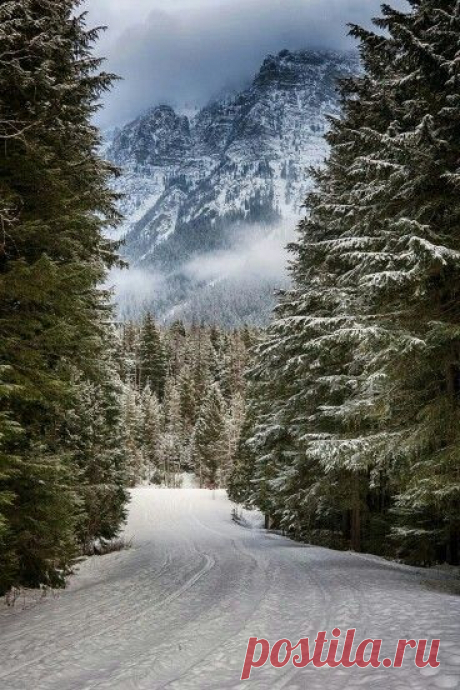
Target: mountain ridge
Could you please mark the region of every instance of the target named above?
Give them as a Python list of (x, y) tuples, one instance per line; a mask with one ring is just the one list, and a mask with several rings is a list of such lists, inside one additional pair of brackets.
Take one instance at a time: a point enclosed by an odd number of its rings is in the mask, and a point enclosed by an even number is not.
[(273, 229), (285, 225), (293, 228), (300, 217), (302, 204), (311, 185), (310, 167), (322, 164), (329, 150), (323, 136), (328, 128), (328, 117), (340, 114), (335, 82), (339, 76), (350, 76), (358, 71), (358, 56), (351, 52), (284, 50), (266, 58), (251, 84), (238, 94), (211, 101), (192, 117), (178, 113), (172, 106), (165, 104), (151, 108), (114, 134), (107, 151), (107, 156), (124, 170), (116, 189), (126, 195), (120, 207), (126, 218), (122, 231), (125, 241), (123, 253), (133, 266), (149, 272), (161, 273), (165, 278), (165, 288), (152, 305), (162, 316), (172, 309), (176, 315), (181, 303), (190, 304), (190, 297), (205, 286), (209, 292), (210, 276), (197, 278), (188, 268), (201, 254), (229, 251), (254, 233), (270, 235)]

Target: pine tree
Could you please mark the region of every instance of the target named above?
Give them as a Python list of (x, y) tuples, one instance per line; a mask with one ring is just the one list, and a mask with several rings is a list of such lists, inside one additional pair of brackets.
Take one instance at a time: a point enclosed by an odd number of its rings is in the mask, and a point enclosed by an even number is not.
[(364, 74), (342, 83), (343, 120), (331, 122), (331, 154), (325, 170), (316, 172), (316, 188), (308, 199), (309, 214), (300, 227), (300, 241), (292, 247), (294, 288), (280, 300), (276, 318), (259, 350), (252, 376), (250, 413), (255, 421), (247, 442), (252, 454), (253, 500), (265, 510), (274, 511), (277, 522), (299, 536), (328, 543), (380, 551), (389, 549), (389, 530), (397, 513), (403, 553), (423, 562), (437, 557), (457, 561), (459, 540), (458, 425), (459, 366), (457, 296), (459, 273), (459, 200), (458, 189), (459, 127), (458, 63), (460, 6), (456, 1), (419, 0), (407, 14), (385, 6), (377, 27), (387, 30), (383, 36), (354, 26), (351, 32), (360, 39)]
[(75, 407), (67, 413), (66, 432), (69, 446), (73, 451), (73, 457), (76, 465), (79, 488), (79, 495), (84, 499), (77, 526), (77, 536), (85, 552), (91, 552), (92, 545), (98, 540), (110, 540), (118, 534), (120, 527), (126, 516), (125, 508), (128, 498), (125, 488), (128, 482), (128, 471), (127, 462), (128, 452), (123, 421), (122, 392), (122, 383), (108, 356), (101, 363), (101, 377), (99, 382), (77, 381), (76, 386)]
[(160, 466), (161, 454), (160, 449), (161, 445), (162, 423), (162, 419), (161, 408), (156, 394), (151, 392), (148, 386), (143, 391), (141, 402), (143, 412), (142, 419), (142, 448), (144, 460), (147, 470), (147, 478), (150, 483), (159, 483), (160, 479)]
[[(426, 0), (414, 4), (412, 13), (403, 14), (385, 6), (378, 26), (388, 30), (395, 60), (387, 65), (388, 78), (392, 79), (392, 121), (386, 131), (374, 134), (373, 153), (374, 162), (363, 161), (359, 168), (366, 168), (383, 191), (379, 200), (378, 221), (385, 233), (385, 243), (380, 247), (376, 238), (373, 243), (383, 255), (377, 270), (359, 266), (362, 292), (368, 287), (368, 309), (375, 311), (389, 335), (378, 352), (377, 363), (386, 376), (380, 399), (386, 406), (385, 428), (394, 440), (388, 447), (402, 484), (396, 503), (400, 521), (399, 534), (406, 554), (418, 560), (446, 559), (458, 564), (460, 556), (459, 407), (460, 355), (458, 294), (460, 287), (460, 210), (458, 162), (460, 153), (460, 110), (458, 53), (460, 46), (460, 5), (457, 1)], [(376, 39), (372, 35), (355, 28), (366, 48)]]
[(129, 386), (125, 386), (123, 401), (123, 406), (122, 421), (125, 439), (125, 446), (129, 471), (129, 482), (131, 486), (135, 486), (144, 478), (145, 472), (144, 460), (142, 452), (142, 427), (143, 423), (142, 414), (142, 409), (140, 403), (140, 396), (137, 391)]
[[(196, 443), (197, 419), (206, 416), (205, 409), (213, 384), (218, 384), (221, 411), (219, 424), (221, 428), (214, 449), (218, 464), (211, 481), (223, 486), (227, 484), (239, 440), (245, 412), (244, 397), (245, 388), (244, 369), (247, 353), (242, 337), (238, 331), (227, 333), (217, 328), (197, 327), (186, 328), (180, 321), (165, 329), (157, 329), (166, 354), (167, 364), (164, 395), (161, 404), (147, 383), (140, 395), (136, 382), (130, 374), (124, 380), (126, 395), (124, 405), (128, 463), (132, 470), (130, 481), (133, 485), (146, 479), (169, 486), (178, 486), (181, 472), (201, 467), (202, 479), (204, 484), (203, 466)], [(139, 339), (143, 326), (132, 322), (121, 329), (121, 361), (114, 357), (121, 372), (141, 370)], [(222, 398), (220, 383), (229, 383), (226, 398)], [(196, 392), (197, 381), (201, 395)]]
[(123, 382), (128, 383), (133, 387), (139, 387), (139, 373), (140, 366), (139, 361), (139, 336), (138, 329), (133, 322), (128, 322), (121, 326), (121, 335), (120, 344), (121, 353), (120, 372)]
[[(92, 46), (99, 32), (86, 29), (84, 16), (74, 14), (79, 4), (70, 0), (14, 0), (0, 5), (0, 121), (1, 152), (0, 157), (0, 365), (6, 366), (5, 381), (11, 392), (1, 402), (0, 414), (23, 429), (23, 434), (3, 436), (4, 456), (18, 458), (16, 471), (0, 477), (0, 495), (8, 499), (1, 502), (5, 529), (0, 556), (4, 588), (14, 584), (61, 583), (75, 552), (80, 499), (73, 455), (61, 433), (67, 412), (73, 405), (73, 373), (76, 367), (89, 380), (97, 377), (97, 362), (103, 351), (103, 323), (108, 314), (106, 295), (97, 287), (116, 260), (114, 245), (103, 238), (103, 227), (117, 222), (116, 198), (108, 189), (114, 169), (97, 156), (101, 137), (91, 123), (100, 94), (109, 87), (113, 76), (99, 71), (101, 61), (92, 57)], [(8, 561), (11, 565), (8, 577), (3, 577)]]
[(205, 400), (193, 433), (191, 454), (195, 469), (195, 473), (199, 477), (200, 485), (210, 489), (220, 485), (222, 478), (222, 469), (226, 466), (228, 455), (228, 441), (225, 422), (225, 403), (217, 382), (211, 386)]
[(182, 434), (183, 426), (181, 410), (181, 401), (180, 392), (173, 379), (169, 378), (167, 382), (165, 393), (163, 409), (164, 415), (164, 425), (165, 431), (176, 435), (180, 437)]
[[(247, 411), (245, 417), (242, 427), (239, 441), (234, 456), (234, 460), (230, 474), (228, 479), (227, 490), (230, 500), (236, 503), (241, 504), (249, 508), (257, 506), (262, 508), (262, 502), (257, 500), (254, 488), (256, 456), (255, 453), (251, 452), (248, 442), (254, 432), (255, 420)], [(253, 405), (255, 399), (253, 396), (250, 400)]]
[(179, 476), (182, 470), (183, 448), (180, 438), (177, 434), (166, 431), (161, 437), (160, 450), (160, 464), (162, 480), (165, 486), (173, 488), (178, 488), (180, 483)]
[(246, 347), (242, 335), (237, 331), (229, 335), (227, 346), (222, 355), (222, 371), (219, 377), (223, 394), (227, 400), (238, 394), (243, 396), (245, 389), (245, 370), (248, 357)]
[(230, 405), (228, 409), (228, 419), (229, 437), (232, 455), (233, 457), (239, 444), (242, 430), (245, 420), (245, 399), (240, 393), (236, 393), (234, 397), (230, 400)]
[(217, 364), (214, 349), (210, 340), (209, 335), (205, 328), (200, 326), (192, 328), (192, 344), (191, 342), (194, 379), (194, 384), (197, 400), (203, 400), (206, 395), (206, 392), (211, 382), (216, 380), (215, 376), (217, 369)]
[[(399, 532), (405, 542), (405, 552), (422, 561), (437, 558), (457, 560), (459, 544), (457, 458), (455, 429), (458, 412), (456, 385), (458, 316), (452, 306), (456, 301), (459, 262), (458, 245), (459, 202), (455, 179), (459, 146), (458, 69), (454, 63), (459, 43), (459, 8), (457, 3), (428, 2), (414, 3), (414, 10), (406, 14), (384, 7), (378, 26), (387, 29), (390, 37), (384, 39), (355, 26), (352, 32), (362, 40), (362, 55), (369, 78), (351, 89), (359, 95), (359, 105), (349, 104), (348, 116), (330, 140), (337, 147), (347, 145), (354, 158), (348, 169), (354, 186), (345, 192), (349, 205), (358, 198), (354, 224), (350, 229), (341, 213), (342, 235), (349, 243), (346, 251), (335, 242), (329, 249), (328, 262), (340, 266), (342, 288), (354, 293), (355, 313), (359, 310), (374, 333), (367, 345), (368, 355), (352, 359), (373, 387), (362, 386), (361, 405), (356, 394), (352, 402), (363, 419), (363, 406), (375, 411), (374, 432), (348, 443), (349, 448), (331, 445), (346, 461), (352, 453), (375, 458), (372, 485), (386, 478), (380, 493), (385, 493), (385, 485), (393, 485), (402, 522)], [(353, 118), (365, 104), (365, 120), (356, 134)], [(369, 122), (369, 103), (375, 117)]]
[(163, 398), (166, 375), (166, 366), (164, 349), (159, 332), (151, 314), (147, 313), (143, 322), (140, 336), (139, 355), (139, 371), (140, 369), (139, 383), (141, 390), (144, 386), (149, 385), (151, 389), (158, 397), (161, 402)]
[(197, 409), (197, 401), (195, 395), (195, 383), (189, 366), (185, 365), (182, 369), (179, 380), (180, 411), (182, 422), (182, 431), (185, 438), (190, 437), (191, 434), (196, 421)]
[[(13, 580), (15, 576), (16, 560), (14, 551), (8, 541), (9, 524), (7, 514), (13, 504), (15, 496), (12, 492), (3, 488), (0, 492), (0, 552), (3, 558), (0, 570), (0, 592), (5, 591)], [(4, 483), (11, 480), (15, 473), (20, 470), (19, 459), (11, 454), (10, 448), (13, 441), (22, 431), (16, 423), (12, 422), (7, 412), (0, 412), (0, 486)], [(3, 407), (7, 405), (10, 387), (2, 381), (2, 375), (7, 372), (1, 366), (0, 371), (0, 403)]]
[(169, 356), (167, 356), (169, 363), (169, 375), (173, 377), (176, 384), (182, 365), (182, 352), (186, 337), (186, 330), (184, 324), (180, 321), (175, 321), (170, 327), (167, 333), (167, 346), (169, 350)]

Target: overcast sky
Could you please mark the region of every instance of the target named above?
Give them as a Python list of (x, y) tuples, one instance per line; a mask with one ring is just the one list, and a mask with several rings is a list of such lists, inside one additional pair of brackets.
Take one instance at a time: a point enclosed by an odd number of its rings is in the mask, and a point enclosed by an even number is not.
[[(346, 22), (354, 22), (369, 25), (370, 18), (379, 14), (380, 0), (86, 0), (90, 25), (104, 24), (109, 27), (99, 44), (98, 51), (108, 58), (108, 68), (123, 77), (105, 101), (105, 107), (98, 120), (103, 127), (123, 124), (153, 104), (166, 103), (179, 107), (201, 105), (224, 89), (239, 87), (254, 75), (265, 56), (283, 49), (316, 48), (344, 49), (353, 45), (347, 35)], [(389, 0), (393, 6), (406, 7), (405, 0)]]

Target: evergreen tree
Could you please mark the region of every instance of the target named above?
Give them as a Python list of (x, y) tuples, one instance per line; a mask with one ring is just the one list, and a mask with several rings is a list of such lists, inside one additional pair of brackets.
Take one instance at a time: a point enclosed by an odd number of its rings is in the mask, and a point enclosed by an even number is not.
[(101, 93), (110, 86), (112, 76), (99, 71), (100, 61), (92, 56), (92, 46), (99, 32), (86, 29), (84, 16), (74, 15), (79, 3), (68, 0), (14, 0), (0, 4), (0, 139), (0, 228), (0, 361), (10, 393), (0, 401), (0, 416), (23, 429), (20, 435), (3, 434), (3, 457), (18, 459), (14, 472), (1, 472), (0, 489), (4, 530), (0, 554), (2, 590), (13, 584), (61, 583), (76, 550), (76, 532), (81, 502), (73, 448), (69, 448), (61, 432), (74, 398), (74, 371), (76, 367), (89, 381), (97, 377), (97, 363), (103, 353), (103, 323), (108, 314), (106, 295), (97, 287), (116, 260), (113, 244), (103, 238), (102, 228), (116, 222), (115, 197), (108, 189), (114, 170), (97, 156), (101, 137), (91, 123)]
[(234, 455), (239, 444), (242, 430), (245, 420), (245, 402), (244, 397), (238, 393), (232, 398), (228, 411), (228, 421), (229, 439), (232, 457)]
[(457, 1), (413, 0), (411, 12), (398, 12), (385, 5), (377, 27), (386, 29), (384, 36), (353, 26), (352, 33), (360, 39), (364, 74), (342, 83), (343, 120), (332, 122), (328, 140), (333, 148), (326, 168), (316, 173), (316, 188), (308, 200), (309, 214), (300, 227), (300, 241), (292, 247), (294, 289), (281, 298), (276, 318), (259, 350), (252, 376), (250, 413), (255, 421), (247, 442), (251, 452), (252, 500), (266, 510), (273, 511), (277, 522), (302, 538), (381, 552), (389, 550), (389, 532), (397, 518), (396, 533), (404, 549), (402, 553), (422, 562), (435, 558), (457, 561), (459, 548), (458, 417), (459, 384), (458, 311), (455, 307), (459, 276), (459, 197), (458, 192), (459, 126), (458, 63), (460, 7)]
[(222, 467), (225, 467), (228, 455), (228, 441), (225, 422), (225, 403), (217, 383), (214, 383), (211, 387), (205, 400), (193, 433), (191, 457), (194, 464), (196, 474), (199, 478), (200, 486), (213, 489), (221, 483)]
[(215, 379), (215, 374), (217, 370), (217, 366), (215, 352), (208, 334), (204, 328), (200, 326), (192, 329), (192, 351), (195, 392), (198, 400), (204, 400), (208, 387)]
[(143, 391), (141, 402), (143, 412), (142, 419), (142, 448), (144, 460), (147, 470), (147, 478), (150, 483), (157, 483), (160, 481), (159, 476), (159, 471), (161, 454), (160, 450), (162, 430), (162, 421), (161, 408), (156, 394), (151, 392), (148, 386)]
[(129, 469), (129, 482), (131, 486), (134, 486), (144, 479), (145, 472), (144, 461), (142, 450), (142, 427), (143, 423), (142, 414), (142, 408), (140, 404), (140, 396), (137, 391), (129, 386), (125, 386), (123, 401), (123, 407), (122, 420), (125, 438), (125, 447), (127, 460), (127, 464)]
[(182, 352), (186, 337), (186, 330), (184, 325), (180, 320), (172, 324), (167, 333), (167, 344), (169, 351), (168, 357), (169, 365), (169, 375), (173, 377), (176, 384), (182, 367)]
[(183, 425), (181, 411), (181, 400), (180, 393), (172, 378), (169, 378), (166, 386), (163, 410), (164, 412), (164, 425), (165, 431), (176, 435), (180, 437), (182, 434)]
[(125, 488), (128, 482), (127, 458), (129, 457), (123, 421), (122, 394), (122, 384), (112, 362), (106, 358), (101, 363), (100, 382), (79, 381), (76, 385), (75, 407), (67, 414), (66, 428), (69, 448), (73, 450), (79, 486), (79, 493), (83, 500), (82, 508), (77, 525), (77, 536), (85, 551), (90, 552), (93, 544), (100, 539), (110, 540), (118, 534), (120, 526), (126, 517), (125, 508), (128, 498)]
[[(457, 1), (427, 0), (413, 4), (413, 12), (403, 14), (385, 6), (378, 26), (387, 30), (394, 59), (386, 65), (387, 78), (392, 80), (391, 94), (393, 119), (386, 130), (373, 133), (372, 157), (356, 164), (358, 179), (371, 176), (375, 187), (380, 186), (378, 224), (384, 233), (385, 243), (374, 233), (373, 250), (382, 254), (378, 267), (367, 262), (358, 268), (362, 297), (367, 289), (367, 311), (374, 313), (388, 334), (370, 367), (371, 373), (384, 371), (385, 379), (379, 399), (385, 407), (386, 452), (390, 454), (401, 485), (396, 502), (403, 553), (419, 560), (445, 559), (458, 564), (460, 556), (459, 410), (460, 374), (460, 314), (457, 297), (460, 287), (460, 210), (458, 161), (460, 153), (460, 109), (458, 52), (460, 47), (460, 5)], [(375, 39), (371, 34), (355, 28), (367, 52)]]
[(180, 472), (185, 458), (185, 450), (184, 445), (186, 441), (184, 434), (184, 421), (181, 412), (181, 403), (180, 392), (172, 377), (167, 380), (163, 410), (164, 412), (164, 432), (162, 448), (164, 469), (167, 485), (176, 485), (176, 479), (175, 475)]
[[(3, 488), (0, 494), (0, 552), (3, 558), (0, 570), (0, 592), (4, 592), (15, 578), (16, 572), (16, 559), (14, 550), (8, 538), (9, 522), (7, 516), (15, 497), (13, 493)], [(2, 412), (0, 416), (0, 483), (10, 482), (15, 472), (19, 471), (18, 459), (11, 455), (10, 449), (13, 436), (17, 435), (20, 431), (17, 425), (10, 420), (7, 414)], [(0, 380), (0, 402), (4, 403), (3, 399), (8, 396), (8, 387)]]
[(246, 350), (243, 341), (238, 332), (234, 332), (226, 340), (225, 347), (222, 347), (220, 361), (219, 380), (222, 392), (226, 400), (229, 400), (238, 393), (243, 393), (245, 383), (244, 379), (246, 360)]
[(179, 476), (182, 469), (183, 449), (179, 435), (166, 431), (162, 436), (160, 446), (160, 464), (162, 480), (165, 486), (173, 488), (179, 488), (180, 484), (179, 480)]
[[(225, 399), (221, 399), (222, 409), (222, 432), (216, 453), (218, 468), (212, 481), (220, 485), (227, 483), (238, 444), (245, 413), (244, 397), (245, 387), (243, 372), (248, 351), (239, 332), (226, 333), (217, 328), (199, 326), (185, 327), (180, 321), (165, 330), (157, 328), (159, 340), (163, 343), (166, 359), (166, 373), (164, 395), (161, 403), (148, 383), (141, 392), (130, 372), (141, 370), (141, 349), (139, 345), (145, 324), (127, 323), (120, 330), (120, 353), (114, 358), (124, 378), (125, 391), (124, 402), (124, 418), (128, 464), (131, 469), (130, 481), (133, 485), (146, 479), (169, 486), (178, 486), (180, 472), (194, 470), (195, 466), (200, 467), (200, 461), (194, 445), (195, 433), (198, 418), (204, 416), (206, 403), (213, 385), (222, 383), (228, 383)], [(201, 394), (196, 393), (197, 382)]]
[(189, 437), (196, 422), (197, 408), (197, 403), (195, 395), (195, 386), (194, 381), (190, 367), (187, 365), (182, 368), (179, 381), (180, 411), (182, 422), (184, 437)]
[(139, 385), (141, 389), (148, 384), (151, 390), (157, 395), (160, 401), (163, 399), (166, 374), (166, 369), (165, 354), (159, 331), (158, 330), (151, 314), (147, 313), (143, 322), (140, 336), (139, 355)]
[(139, 387), (139, 369), (140, 367), (138, 354), (139, 346), (139, 337), (138, 330), (133, 322), (128, 322), (121, 327), (121, 332), (120, 343), (121, 353), (120, 372), (123, 382), (128, 383), (133, 387)]

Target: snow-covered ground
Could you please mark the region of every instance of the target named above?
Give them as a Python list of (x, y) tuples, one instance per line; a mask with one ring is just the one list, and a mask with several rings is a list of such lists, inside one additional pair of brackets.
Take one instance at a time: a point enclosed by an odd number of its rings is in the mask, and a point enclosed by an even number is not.
[[(401, 690), (460, 687), (460, 598), (425, 588), (426, 572), (369, 558), (298, 544), (255, 527), (256, 521), (233, 522), (230, 504), (223, 493), (194, 490), (158, 490), (146, 487), (134, 490), (126, 536), (133, 539), (132, 549), (84, 562), (67, 590), (24, 609), (19, 600), (14, 608), (0, 607), (0, 690), (189, 690), (225, 690), (230, 688), (355, 690), (362, 688)], [(271, 643), (286, 636), (294, 643), (300, 638), (335, 628), (357, 628), (357, 638), (384, 638), (383, 654), (392, 655), (398, 638), (441, 638), (440, 668), (416, 669), (409, 651), (402, 669), (311, 668), (297, 670), (290, 666), (277, 670), (268, 665), (254, 670), (248, 682), (239, 681), (249, 636), (266, 637)]]

